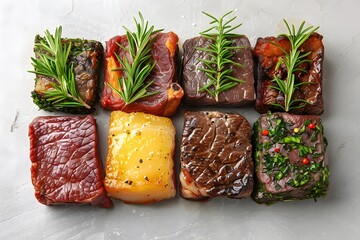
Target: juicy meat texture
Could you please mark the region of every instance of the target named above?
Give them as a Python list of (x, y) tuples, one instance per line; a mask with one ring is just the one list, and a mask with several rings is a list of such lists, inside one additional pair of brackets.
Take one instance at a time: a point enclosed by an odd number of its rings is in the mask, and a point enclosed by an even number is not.
[(157, 94), (144, 98), (140, 99), (135, 102), (127, 105), (122, 99), (108, 84), (109, 84), (118, 89), (119, 87), (118, 78), (125, 74), (121, 71), (113, 71), (113, 69), (120, 68), (120, 64), (116, 57), (115, 53), (121, 58), (125, 58), (126, 52), (117, 45), (128, 46), (128, 43), (126, 35), (118, 36), (114, 37), (108, 41), (106, 45), (105, 62), (105, 75), (104, 86), (102, 94), (101, 103), (102, 107), (111, 110), (121, 110), (127, 112), (134, 112), (138, 111), (161, 116), (170, 116), (174, 114), (184, 94), (181, 86), (177, 83), (176, 70), (176, 57), (178, 49), (178, 36), (172, 32), (167, 33), (159, 33), (151, 50), (152, 57), (156, 62), (155, 66), (144, 84), (146, 84), (150, 81), (155, 81), (147, 88), (148, 92), (158, 92)]
[(198, 47), (206, 48), (210, 45), (211, 41), (203, 37), (199, 36), (185, 41), (183, 45), (184, 52), (182, 74), (182, 78), (185, 95), (185, 100), (187, 104), (195, 106), (211, 105), (230, 106), (238, 106), (249, 105), (255, 101), (254, 74), (254, 63), (250, 43), (247, 37), (244, 36), (233, 38), (234, 46), (243, 46), (243, 48), (236, 50), (232, 58), (233, 61), (242, 64), (244, 67), (238, 67), (231, 64), (229, 68), (233, 70), (231, 76), (242, 80), (245, 82), (236, 85), (236, 86), (219, 94), (218, 102), (209, 94), (205, 91), (200, 91), (200, 88), (210, 81), (203, 71), (198, 69), (207, 67), (197, 59), (210, 59), (209, 53), (195, 49)]
[(108, 197), (103, 184), (103, 171), (97, 148), (98, 143), (96, 129), (96, 123), (92, 116), (89, 115), (84, 117), (66, 117), (62, 116), (52, 117), (36, 117), (29, 126), (31, 169), (32, 182), (35, 189), (35, 196), (40, 203), (47, 205), (80, 203), (87, 204), (108, 208), (112, 206), (112, 202)]
[(236, 114), (228, 114), (217, 112), (190, 112), (185, 112), (184, 127), (181, 146), (181, 168), (180, 170), (181, 196), (187, 199), (198, 200), (222, 196), (226, 196), (232, 198), (241, 198), (250, 196), (253, 188), (253, 164), (252, 159), (251, 130), (250, 125), (246, 119), (240, 115)]
[[(82, 99), (91, 107), (93, 107), (98, 96), (97, 91), (99, 79), (99, 69), (103, 56), (103, 47), (101, 43), (97, 41), (80, 39), (70, 39), (64, 38), (62, 42), (72, 45), (69, 61), (73, 62), (76, 87)], [(54, 88), (53, 87), (50, 82), (58, 82), (53, 78), (37, 74), (35, 84), (35, 90), (31, 93), (35, 103), (42, 109), (50, 111), (61, 111), (73, 113), (87, 113), (95, 109), (86, 109), (85, 107), (75, 108), (61, 108), (53, 106), (51, 103), (44, 98), (44, 93)], [(37, 48), (34, 49), (36, 57), (38, 57), (40, 52)], [(41, 39), (41, 37), (37, 36), (34, 42), (38, 43)]]
[[(283, 63), (276, 72), (275, 68), (280, 58), (284, 57), (284, 53), (277, 45), (279, 45), (287, 51), (290, 51), (291, 47), (289, 40), (285, 37), (268, 37), (266, 38), (259, 38), (254, 49), (254, 52), (257, 59), (257, 89), (256, 110), (260, 113), (265, 113), (269, 111), (282, 111), (281, 108), (273, 106), (273, 104), (277, 104), (284, 105), (284, 98), (283, 93), (270, 87), (276, 85), (276, 83), (272, 82), (275, 74), (282, 79), (286, 79), (287, 71), (285, 66)], [(310, 38), (299, 48), (302, 53), (312, 52), (305, 58), (310, 61), (301, 65), (300, 68), (306, 71), (306, 73), (300, 72), (302, 71), (295, 72), (295, 79), (296, 83), (308, 83), (300, 86), (295, 92), (292, 99), (301, 99), (309, 102), (311, 104), (306, 104), (305, 107), (293, 109), (289, 112), (297, 114), (320, 115), (324, 112), (324, 103), (322, 93), (322, 68), (324, 56), (324, 47), (322, 41), (322, 35), (315, 33), (310, 36)]]
[(254, 189), (253, 196), (254, 200), (260, 203), (271, 203), (279, 201), (323, 197), (326, 193), (328, 182), (329, 171), (327, 165), (327, 160), (325, 152), (327, 143), (323, 133), (323, 129), (320, 117), (313, 115), (294, 115), (286, 113), (275, 113), (273, 114), (263, 114), (254, 125), (255, 170), (257, 179)]

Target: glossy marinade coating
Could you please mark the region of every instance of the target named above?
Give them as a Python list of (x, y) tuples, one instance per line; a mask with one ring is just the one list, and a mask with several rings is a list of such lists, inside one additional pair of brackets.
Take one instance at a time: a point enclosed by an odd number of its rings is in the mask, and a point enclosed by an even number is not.
[(232, 38), (234, 42), (233, 46), (243, 46), (243, 48), (235, 50), (232, 60), (243, 65), (239, 67), (231, 65), (229, 68), (233, 70), (231, 76), (242, 80), (245, 82), (236, 85), (236, 86), (219, 94), (219, 100), (217, 101), (205, 91), (198, 91), (201, 87), (208, 83), (208, 78), (203, 71), (199, 70), (199, 68), (207, 68), (204, 64), (198, 60), (199, 58), (204, 59), (210, 59), (210, 53), (195, 49), (198, 47), (207, 48), (211, 42), (210, 40), (200, 36), (186, 40), (183, 45), (184, 53), (182, 65), (182, 83), (185, 93), (185, 102), (190, 105), (197, 106), (211, 105), (224, 106), (238, 106), (249, 105), (255, 101), (254, 76), (254, 63), (250, 43), (246, 36)]
[(259, 203), (270, 203), (281, 201), (322, 197), (326, 195), (328, 184), (329, 170), (327, 164), (327, 159), (325, 154), (327, 143), (325, 139), (320, 117), (313, 115), (294, 115), (286, 113), (269, 113), (261, 116), (254, 125), (254, 153), (256, 178), (253, 196), (254, 200)]
[[(38, 105), (40, 109), (48, 111), (59, 111), (71, 113), (91, 113), (94, 109), (94, 105), (98, 97), (97, 89), (98, 89), (100, 67), (103, 56), (103, 47), (101, 43), (93, 40), (79, 39), (71, 39), (63, 38), (63, 42), (67, 44), (71, 43), (72, 48), (71, 49), (68, 60), (71, 61), (74, 67), (75, 80), (77, 89), (81, 97), (92, 109), (88, 109), (84, 107), (70, 108), (53, 106), (52, 103), (44, 98), (44, 92), (52, 89), (50, 82), (57, 82), (55, 79), (41, 75), (36, 75), (34, 91), (32, 93), (33, 102)], [(35, 46), (34, 50), (36, 58), (42, 52)], [(36, 36), (35, 43), (39, 43), (42, 38), (40, 36)]]
[(35, 196), (39, 202), (46, 205), (67, 204), (90, 204), (106, 208), (112, 207), (112, 201), (108, 198), (102, 181), (104, 176), (97, 148), (97, 144), (96, 122), (90, 115), (85, 117), (66, 117), (62, 116), (52, 117), (36, 117), (29, 126), (30, 147), (31, 171), (32, 182), (35, 189)]
[(157, 94), (144, 98), (130, 104), (126, 104), (121, 98), (108, 84), (110, 84), (116, 88), (118, 88), (118, 78), (122, 76), (123, 72), (121, 71), (113, 71), (113, 69), (119, 68), (120, 64), (117, 59), (115, 53), (122, 59), (126, 53), (118, 44), (126, 47), (128, 43), (126, 35), (118, 36), (112, 38), (106, 43), (105, 62), (105, 75), (104, 86), (101, 99), (101, 107), (111, 110), (121, 110), (127, 112), (133, 112), (138, 111), (161, 116), (170, 116), (175, 113), (183, 95), (183, 90), (177, 82), (176, 69), (176, 57), (178, 49), (178, 36), (172, 32), (167, 33), (159, 33), (151, 51), (153, 58), (156, 62), (155, 66), (147, 80), (148, 81), (155, 81), (147, 88), (148, 92), (158, 92)]
[[(284, 105), (284, 98), (282, 93), (277, 90), (270, 87), (277, 83), (272, 82), (275, 74), (283, 80), (286, 76), (287, 72), (284, 64), (275, 72), (276, 65), (280, 58), (284, 57), (284, 52), (277, 46), (282, 46), (286, 51), (290, 51), (291, 47), (289, 40), (285, 37), (269, 37), (265, 38), (258, 38), (256, 45), (254, 49), (254, 53), (257, 59), (257, 77), (256, 88), (257, 90), (256, 109), (259, 113), (282, 111), (283, 110), (271, 104), (279, 104)], [(303, 53), (312, 52), (305, 58), (310, 61), (301, 65), (300, 68), (306, 71), (306, 73), (299, 71), (295, 72), (295, 79), (296, 83), (301, 82), (301, 83), (305, 82), (309, 83), (301, 85), (294, 93), (294, 99), (300, 99), (310, 102), (305, 107), (292, 109), (290, 112), (296, 114), (321, 115), (324, 111), (323, 91), (322, 82), (322, 78), (324, 54), (324, 46), (322, 42), (322, 37), (320, 34), (314, 33), (303, 44), (299, 49)]]
[(251, 130), (250, 125), (246, 119), (238, 114), (228, 114), (217, 112), (207, 112), (203, 111), (195, 112), (190, 112), (185, 112), (184, 127), (181, 146), (181, 168), (180, 170), (181, 196), (187, 199), (205, 199), (222, 196), (226, 196), (232, 198), (241, 198), (250, 196), (253, 188), (253, 164), (252, 159)]

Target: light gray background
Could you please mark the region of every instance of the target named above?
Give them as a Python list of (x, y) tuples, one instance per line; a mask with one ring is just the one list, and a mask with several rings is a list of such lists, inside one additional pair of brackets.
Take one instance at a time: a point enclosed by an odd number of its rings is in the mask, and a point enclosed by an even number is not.
[[(360, 53), (360, 5), (358, 1), (324, 0), (290, 1), (284, 0), (268, 1), (254, 0), (232, 1), (206, 0), (150, 1), (79, 1), (75, 0), (49, 1), (23, 1), (1, 0), (0, 5), (0, 44), (1, 48), (0, 67), (1, 81), (0, 104), (0, 154), (1, 158), (0, 173), (0, 239), (266, 239), (360, 239), (359, 207), (360, 203), (359, 177), (360, 173), (359, 146), (360, 126), (359, 121)], [(208, 19), (200, 14), (203, 10), (219, 16), (232, 9), (243, 26), (240, 32), (248, 35), (253, 47), (257, 37), (275, 35), (284, 32), (282, 17), (297, 24), (304, 20), (311, 24), (321, 26), (319, 31), (324, 37), (325, 51), (324, 74), (324, 89), (326, 113), (322, 116), (329, 144), (328, 153), (331, 170), (331, 184), (327, 198), (315, 202), (311, 200), (277, 204), (270, 206), (258, 205), (250, 199), (238, 200), (218, 199), (207, 202), (192, 202), (183, 200), (178, 196), (174, 199), (156, 204), (143, 206), (130, 205), (114, 200), (115, 208), (108, 210), (87, 206), (47, 207), (36, 202), (30, 176), (29, 143), (27, 135), (28, 125), (36, 115), (52, 115), (37, 109), (30, 97), (33, 86), (33, 75), (29, 73), (34, 36), (48, 28), (53, 32), (56, 26), (63, 25), (64, 36), (96, 39), (103, 43), (112, 36), (123, 33), (122, 25), (133, 27), (132, 17), (139, 11), (157, 27), (176, 32), (180, 38), (180, 46), (185, 39), (195, 36), (208, 25)], [(108, 117), (110, 113), (97, 107), (96, 118), (98, 122), (102, 160), (105, 161)], [(252, 108), (234, 109), (248, 118), (252, 124), (259, 115)], [(173, 119), (177, 127), (177, 141), (182, 129), (182, 109)]]

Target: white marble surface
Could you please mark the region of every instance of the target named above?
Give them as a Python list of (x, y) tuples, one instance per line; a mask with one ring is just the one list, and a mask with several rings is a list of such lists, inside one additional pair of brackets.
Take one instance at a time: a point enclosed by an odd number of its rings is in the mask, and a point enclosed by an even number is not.
[[(360, 178), (360, 128), (359, 119), (360, 59), (358, 55), (360, 51), (360, 5), (359, 1), (323, 0), (290, 1), (284, 0), (265, 1), (257, 0), (227, 1), (212, 0), (144, 1), (87, 1), (83, 0), (41, 1), (24, 1), (2, 0), (0, 4), (0, 45), (3, 53), (0, 59), (1, 80), (0, 111), (0, 239), (266, 239), (360, 239), (360, 192), (359, 188)], [(180, 37), (180, 44), (186, 39), (194, 36), (207, 26), (208, 20), (200, 14), (203, 10), (219, 16), (232, 9), (243, 24), (241, 31), (248, 36), (254, 46), (257, 37), (278, 34), (284, 30), (280, 19), (284, 18), (297, 23), (304, 20), (313, 25), (319, 25), (325, 44), (324, 82), (326, 109), (323, 119), (329, 144), (328, 153), (331, 170), (329, 196), (316, 202), (311, 200), (277, 204), (270, 206), (258, 205), (250, 199), (238, 200), (218, 199), (203, 203), (185, 201), (178, 196), (172, 200), (145, 206), (127, 205), (116, 200), (114, 209), (108, 210), (87, 206), (47, 207), (36, 202), (30, 177), (29, 142), (27, 137), (28, 125), (36, 115), (51, 115), (36, 108), (30, 97), (33, 86), (33, 75), (29, 73), (34, 36), (48, 28), (53, 31), (56, 26), (63, 25), (64, 36), (94, 39), (104, 42), (115, 34), (123, 33), (121, 25), (132, 26), (132, 17), (139, 11), (157, 27), (175, 31)], [(98, 120), (101, 143), (101, 155), (105, 160), (108, 113), (99, 108), (95, 116)], [(253, 109), (236, 109), (248, 118), (251, 123), (259, 116)], [(174, 118), (179, 135), (182, 129), (181, 111)]]

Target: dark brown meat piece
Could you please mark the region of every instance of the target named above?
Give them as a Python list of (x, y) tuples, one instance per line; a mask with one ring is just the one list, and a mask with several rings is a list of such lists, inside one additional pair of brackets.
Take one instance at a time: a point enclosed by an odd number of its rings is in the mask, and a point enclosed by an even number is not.
[(279, 201), (322, 197), (326, 195), (328, 184), (329, 171), (325, 154), (327, 143), (324, 136), (322, 124), (319, 116), (309, 115), (305, 116), (301, 115), (294, 115), (286, 113), (263, 114), (254, 125), (254, 132), (255, 166), (256, 178), (253, 196), (254, 200), (259, 203), (273, 203)]
[(104, 176), (97, 148), (97, 142), (96, 123), (91, 115), (84, 117), (36, 117), (29, 126), (31, 169), (32, 182), (35, 189), (35, 195), (39, 202), (46, 205), (64, 204), (85, 203), (106, 208), (112, 207), (112, 202), (108, 197), (103, 184), (103, 180)]
[(204, 64), (198, 60), (199, 58), (204, 59), (210, 59), (209, 53), (195, 49), (198, 47), (207, 48), (211, 42), (211, 41), (203, 37), (196, 37), (185, 41), (183, 45), (184, 53), (182, 71), (182, 82), (185, 94), (185, 102), (190, 105), (197, 106), (211, 105), (226, 106), (238, 106), (249, 105), (255, 101), (254, 76), (254, 66), (253, 57), (250, 44), (248, 39), (245, 35), (234, 39), (234, 46), (243, 46), (244, 48), (236, 50), (232, 58), (232, 60), (243, 65), (243, 67), (229, 66), (233, 71), (231, 76), (246, 81), (243, 83), (237, 84), (236, 86), (219, 94), (219, 100), (217, 101), (205, 91), (198, 91), (201, 87), (208, 83), (208, 78), (203, 71), (200, 71), (199, 68), (206, 68)]
[(251, 156), (252, 152), (251, 139), (251, 130), (248, 121), (240, 115), (236, 114), (228, 114), (217, 112), (190, 112), (185, 112), (184, 127), (181, 146), (181, 161), (180, 178), (181, 188), (180, 192), (182, 197), (195, 200), (200, 199), (205, 199), (222, 196), (226, 196), (232, 198), (241, 198), (250, 196), (253, 188), (253, 164)]
[[(280, 108), (272, 105), (277, 104), (284, 105), (284, 98), (282, 93), (270, 87), (277, 83), (272, 82), (275, 74), (282, 79), (286, 78), (287, 71), (283, 63), (275, 73), (276, 65), (280, 58), (284, 57), (284, 52), (277, 46), (282, 46), (286, 51), (290, 51), (291, 47), (288, 39), (284, 37), (269, 37), (265, 38), (259, 38), (254, 49), (254, 53), (257, 59), (257, 89), (256, 110), (260, 113), (265, 113), (269, 111), (277, 112), (278, 111), (284, 111)], [(310, 84), (303, 84), (294, 92), (293, 99), (300, 99), (310, 102), (305, 107), (292, 109), (289, 112), (297, 114), (321, 115), (324, 111), (324, 105), (322, 93), (322, 68), (324, 56), (324, 48), (321, 35), (315, 33), (301, 46), (300, 51), (304, 53), (312, 52), (305, 58), (311, 62), (299, 66), (307, 72), (305, 73), (299, 71), (295, 73), (295, 79), (296, 83), (302, 82), (306, 82)]]
[[(32, 94), (33, 102), (38, 105), (40, 109), (51, 111), (59, 111), (71, 113), (88, 113), (94, 110), (93, 106), (98, 98), (97, 90), (99, 78), (99, 69), (103, 56), (103, 47), (101, 43), (97, 41), (81, 39), (70, 39), (64, 38), (63, 42), (72, 46), (68, 60), (72, 62), (74, 69), (75, 80), (77, 89), (81, 97), (92, 109), (88, 109), (84, 107), (76, 107), (72, 108), (68, 107), (58, 107), (53, 105), (51, 101), (47, 100), (44, 96), (44, 93), (54, 88), (53, 87), (50, 82), (58, 82), (55, 79), (41, 75), (37, 75), (35, 81), (35, 88)], [(36, 57), (39, 57), (40, 50), (35, 47), (34, 49)], [(40, 42), (42, 38), (38, 35), (35, 39), (35, 43)]]

